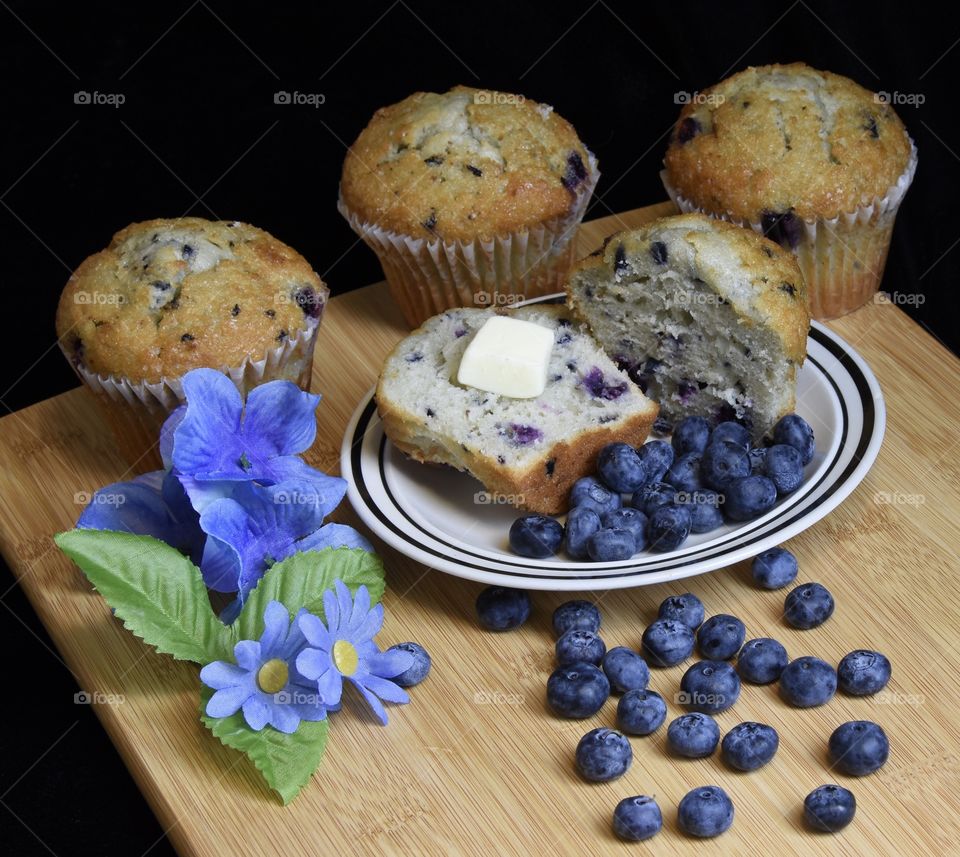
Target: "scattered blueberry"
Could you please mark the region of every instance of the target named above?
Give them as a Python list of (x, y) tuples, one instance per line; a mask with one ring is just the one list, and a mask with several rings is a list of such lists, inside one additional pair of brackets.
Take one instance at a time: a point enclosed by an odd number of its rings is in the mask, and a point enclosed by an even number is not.
[(608, 562), (624, 560), (632, 557), (637, 550), (637, 544), (632, 532), (628, 529), (618, 528), (602, 528), (592, 535), (587, 542), (587, 549), (590, 559), (597, 562)]
[(823, 832), (836, 832), (844, 828), (853, 820), (856, 810), (856, 801), (852, 792), (836, 784), (826, 784), (815, 789), (804, 799), (804, 814), (808, 823), (813, 829)]
[(658, 265), (664, 265), (667, 263), (668, 255), (668, 250), (666, 244), (661, 241), (655, 241), (651, 243), (649, 250), (651, 257)]
[(883, 729), (877, 724), (871, 721), (850, 721), (839, 726), (830, 736), (828, 748), (831, 762), (840, 772), (854, 776), (863, 776), (874, 772), (884, 765), (889, 755), (889, 741)]
[(644, 466), (639, 456), (633, 447), (625, 443), (614, 443), (606, 445), (600, 452), (597, 461), (597, 471), (602, 481), (611, 489), (623, 493), (632, 493), (642, 486), (647, 480)]
[(691, 527), (691, 513), (687, 507), (681, 506), (664, 505), (657, 508), (649, 518), (647, 533), (650, 551), (663, 552), (674, 550), (679, 547), (689, 535)]
[(834, 696), (837, 688), (837, 671), (829, 664), (821, 659), (809, 656), (804, 656), (791, 661), (782, 671), (779, 682), (780, 695), (788, 703), (796, 707), (814, 707), (824, 704)]
[(628, 841), (641, 841), (649, 839), (660, 831), (662, 827), (662, 814), (657, 802), (651, 797), (640, 795), (623, 798), (614, 809), (613, 818), (613, 829), (617, 836)]
[(668, 667), (678, 664), (690, 656), (694, 647), (694, 634), (691, 628), (683, 622), (666, 619), (657, 619), (646, 628), (642, 636), (643, 650), (650, 665), (657, 667)]
[(734, 810), (733, 803), (721, 787), (709, 785), (699, 787), (687, 793), (678, 805), (678, 825), (682, 831), (690, 835), (702, 838), (716, 837), (729, 829), (733, 822)]
[(675, 455), (673, 448), (670, 443), (662, 440), (654, 440), (646, 443), (637, 449), (638, 456), (643, 464), (648, 482), (662, 481), (667, 470), (673, 462)]
[(781, 547), (774, 547), (763, 552), (755, 557), (752, 563), (752, 573), (755, 583), (765, 589), (779, 589), (789, 584), (796, 578), (798, 571), (798, 563), (795, 556), (789, 551)]
[(624, 646), (620, 646), (612, 648), (602, 657), (602, 668), (609, 680), (613, 690), (621, 693), (646, 688), (649, 681), (649, 668), (645, 660), (636, 652)]
[(636, 552), (645, 549), (647, 541), (646, 533), (648, 522), (647, 516), (638, 509), (630, 507), (624, 507), (603, 515), (602, 524), (604, 528), (629, 530), (634, 538)]
[(758, 517), (771, 509), (775, 503), (777, 498), (776, 485), (766, 476), (746, 476), (731, 481), (725, 488), (725, 497), (724, 512), (727, 517), (736, 521), (745, 521)]
[(710, 532), (723, 525), (724, 521), (721, 510), (724, 496), (710, 489), (701, 489), (693, 492), (677, 492), (675, 499), (676, 503), (685, 507), (690, 511), (691, 519), (691, 533), (703, 533)]
[(606, 782), (622, 776), (628, 769), (632, 761), (632, 748), (628, 738), (618, 731), (606, 728), (596, 728), (585, 734), (579, 742), (576, 751), (576, 763), (579, 770), (586, 779), (598, 782)]
[(761, 220), (762, 234), (785, 248), (795, 250), (799, 245), (803, 231), (803, 224), (792, 208), (784, 212), (765, 210), (761, 213)]
[(714, 660), (728, 660), (735, 656), (743, 644), (746, 631), (744, 623), (734, 616), (727, 614), (718, 614), (706, 620), (699, 628), (697, 634), (697, 643), (700, 651), (706, 658)]
[(745, 450), (749, 450), (751, 443), (751, 439), (750, 434), (744, 426), (734, 421), (725, 421), (719, 423), (712, 431), (709, 438), (709, 445), (722, 441), (733, 443), (741, 447)]
[(402, 673), (396, 676), (392, 680), (401, 687), (410, 687), (418, 684), (426, 678), (430, 671), (432, 663), (429, 653), (419, 644), (415, 642), (403, 642), (390, 647), (389, 651), (402, 651), (411, 654), (414, 660), (410, 667)]
[(687, 117), (679, 122), (676, 132), (676, 138), (678, 143), (685, 144), (695, 137), (701, 130), (700, 124), (696, 118), (692, 117)]
[(668, 597), (659, 605), (658, 618), (663, 619), (668, 619), (681, 622), (694, 630), (702, 624), (705, 614), (704, 606), (701, 600), (690, 592)]
[(554, 646), (558, 665), (564, 665), (582, 663), (588, 663), (599, 665), (606, 653), (606, 647), (602, 639), (594, 632), (586, 630), (570, 630), (561, 635)]
[(617, 725), (624, 732), (636, 735), (646, 735), (650, 734), (660, 727), (666, 718), (667, 712), (666, 704), (662, 696), (654, 691), (647, 689), (639, 689), (626, 692), (621, 698), (617, 707)]
[(726, 763), (737, 770), (746, 771), (753, 771), (767, 764), (774, 757), (779, 745), (779, 738), (775, 729), (769, 725), (748, 721), (733, 727), (724, 737), (721, 744), (721, 753)]
[(711, 716), (697, 712), (682, 715), (674, 719), (668, 726), (667, 735), (668, 744), (672, 752), (678, 755), (690, 758), (703, 758), (712, 754), (718, 745), (720, 738), (719, 726)]
[(493, 586), (484, 589), (479, 595), (476, 601), (476, 609), (480, 623), (489, 630), (502, 631), (514, 629), (523, 624), (529, 616), (531, 609), (530, 595), (524, 590)]
[(765, 475), (765, 463), (768, 447), (754, 447), (749, 450), (748, 455), (751, 468), (751, 475)]
[(682, 693), (680, 698), (683, 704), (693, 710), (709, 714), (715, 714), (730, 708), (739, 698), (741, 687), (740, 678), (732, 666), (725, 661), (706, 660), (697, 662), (687, 669), (682, 678), (680, 686)]
[(533, 426), (514, 423), (511, 423), (504, 426), (500, 426), (498, 430), (498, 434), (506, 439), (512, 446), (519, 447), (528, 446), (538, 441), (543, 439), (543, 431)]
[(642, 512), (649, 518), (658, 507), (671, 504), (675, 501), (676, 489), (670, 484), (663, 482), (654, 482), (646, 485), (634, 493), (631, 501), (631, 505)]
[(576, 506), (568, 512), (565, 528), (565, 550), (573, 559), (587, 559), (587, 545), (589, 538), (601, 528), (601, 519), (596, 509), (588, 505)]
[(737, 660), (737, 670), (742, 680), (753, 684), (768, 684), (779, 679), (789, 660), (786, 650), (780, 642), (771, 638), (757, 638), (746, 642), (740, 650)]
[(780, 419), (773, 428), (773, 439), (775, 444), (785, 444), (795, 447), (801, 454), (802, 465), (806, 466), (813, 458), (816, 446), (813, 430), (808, 423), (796, 414), (788, 414)]
[(801, 452), (794, 447), (786, 444), (777, 444), (768, 448), (764, 464), (764, 474), (773, 481), (777, 489), (778, 494), (783, 495), (791, 493), (801, 486), (804, 477)]
[(673, 448), (678, 457), (689, 453), (700, 453), (706, 448), (710, 434), (710, 426), (705, 418), (698, 416), (689, 416), (683, 418), (675, 425), (671, 440)]
[(700, 490), (703, 486), (700, 468), (702, 454), (698, 452), (680, 455), (667, 470), (664, 480), (678, 490), (689, 492)]
[(593, 664), (579, 663), (559, 667), (550, 676), (547, 683), (547, 699), (550, 706), (558, 715), (569, 718), (582, 719), (597, 713), (610, 695), (609, 681), (601, 670)]
[(796, 587), (787, 595), (785, 601), (784, 614), (788, 623), (796, 628), (805, 630), (817, 627), (830, 618), (834, 610), (835, 603), (831, 594), (822, 584), (811, 582)]
[(595, 476), (586, 476), (577, 480), (572, 487), (570, 495), (570, 507), (586, 506), (593, 509), (601, 516), (606, 513), (622, 506), (622, 499), (619, 493), (610, 491)]
[(878, 652), (869, 650), (856, 650), (844, 656), (837, 668), (839, 688), (847, 694), (861, 696), (875, 694), (886, 686), (891, 676), (891, 664), (887, 657)]
[(628, 386), (628, 381), (609, 381), (599, 367), (594, 367), (579, 379), (581, 384), (594, 398), (606, 400), (614, 400), (626, 393)]
[(579, 153), (573, 151), (568, 155), (566, 167), (564, 174), (560, 180), (562, 185), (569, 191), (573, 191), (587, 178), (587, 169)]
[(563, 525), (553, 518), (543, 515), (532, 514), (517, 518), (511, 526), (509, 533), (510, 548), (517, 554), (524, 557), (541, 558), (551, 556), (557, 552), (563, 539)]
[(594, 603), (584, 600), (573, 600), (565, 602), (557, 607), (552, 616), (552, 621), (554, 632), (558, 637), (571, 630), (581, 630), (599, 632), (601, 625), (601, 613)]
[(750, 465), (747, 451), (741, 446), (733, 442), (721, 440), (709, 444), (703, 452), (700, 464), (700, 476), (705, 485), (717, 491), (722, 491), (732, 480), (750, 475)]

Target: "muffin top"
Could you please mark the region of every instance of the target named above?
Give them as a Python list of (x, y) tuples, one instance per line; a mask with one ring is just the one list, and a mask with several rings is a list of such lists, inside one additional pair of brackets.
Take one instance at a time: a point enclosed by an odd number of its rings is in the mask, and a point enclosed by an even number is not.
[(302, 256), (264, 231), (239, 222), (215, 222), (192, 218), (158, 219), (130, 225), (116, 234), (107, 248), (85, 259), (69, 279), (61, 295), (56, 318), (57, 335), (69, 357), (92, 372), (148, 382), (177, 377), (194, 368), (239, 366), (247, 356), (259, 359), (319, 318), (329, 291)]
[(378, 110), (350, 149), (344, 163), (340, 189), (342, 202), (364, 221), (416, 239), (470, 240), (521, 231), (544, 220), (569, 214), (581, 192), (592, 183), (591, 157), (572, 126), (549, 107), (514, 95), (459, 86), (443, 94), (419, 92), (398, 103)]
[(757, 224), (791, 211), (803, 219), (832, 218), (883, 197), (905, 171), (911, 155), (911, 143), (902, 122), (890, 106), (878, 100), (873, 93), (844, 77), (798, 63), (748, 68), (705, 91), (682, 109), (665, 160), (668, 180), (679, 193), (704, 210)]

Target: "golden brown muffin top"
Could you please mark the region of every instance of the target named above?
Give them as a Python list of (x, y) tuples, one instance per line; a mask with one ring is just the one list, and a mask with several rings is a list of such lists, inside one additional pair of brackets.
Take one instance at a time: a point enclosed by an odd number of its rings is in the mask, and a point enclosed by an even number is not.
[(486, 238), (524, 230), (546, 219), (567, 215), (585, 186), (589, 184), (590, 156), (571, 125), (549, 107), (516, 95), (458, 86), (443, 94), (419, 92), (398, 103), (378, 110), (349, 150), (343, 168), (340, 190), (343, 203), (364, 221), (406, 236), (447, 241)]
[(847, 77), (813, 69), (802, 63), (747, 68), (702, 93), (681, 111), (665, 160), (668, 180), (684, 197), (705, 210), (754, 223), (791, 210), (802, 219), (831, 218), (883, 197), (907, 168), (912, 147), (905, 129), (892, 107)]
[(134, 382), (178, 377), (191, 369), (204, 366), (218, 368), (239, 366), (247, 356), (257, 359), (307, 327), (321, 312), (329, 290), (303, 257), (266, 232), (244, 223), (189, 218), (159, 219), (133, 224), (116, 233), (108, 247), (83, 261), (65, 285), (59, 304), (56, 321), (57, 336), (71, 357), (91, 372), (127, 378)]

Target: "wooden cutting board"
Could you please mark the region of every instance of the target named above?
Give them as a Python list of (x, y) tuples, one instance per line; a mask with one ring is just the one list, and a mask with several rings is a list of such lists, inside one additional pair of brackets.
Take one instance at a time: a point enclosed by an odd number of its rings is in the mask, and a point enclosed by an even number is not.
[[(701, 597), (711, 613), (732, 612), (745, 620), (749, 636), (777, 636), (793, 657), (813, 653), (835, 663), (851, 649), (871, 646), (892, 659), (893, 680), (882, 699), (838, 697), (818, 710), (793, 710), (778, 699), (775, 687), (745, 687), (739, 703), (718, 717), (723, 732), (744, 719), (768, 722), (780, 732), (781, 747), (773, 763), (752, 774), (733, 773), (717, 758), (676, 761), (665, 753), (665, 726), (651, 737), (633, 739), (634, 763), (623, 779), (603, 785), (583, 783), (573, 769), (573, 751), (582, 733), (615, 720), (615, 698), (588, 721), (562, 721), (550, 715), (545, 704), (545, 683), (553, 662), (550, 616), (564, 596), (534, 592), (534, 614), (523, 629), (506, 635), (483, 632), (474, 619), (473, 602), (481, 587), (431, 570), (383, 547), (389, 585), (382, 644), (415, 639), (431, 651), (435, 666), (427, 683), (412, 690), (412, 705), (391, 708), (389, 728), (381, 728), (353, 701), (333, 718), (326, 759), (298, 799), (285, 810), (243, 756), (221, 746), (197, 719), (197, 668), (157, 654), (121, 628), (77, 568), (55, 549), (50, 535), (73, 525), (88, 493), (127, 474), (85, 390), (75, 390), (0, 419), (0, 549), (82, 688), (98, 697), (97, 714), (179, 852), (185, 855), (446, 854), (597, 854), (626, 852), (611, 832), (611, 810), (624, 795), (654, 794), (664, 813), (664, 830), (647, 846), (660, 854), (955, 854), (960, 840), (958, 608), (952, 587), (959, 549), (960, 362), (891, 303), (874, 303), (830, 325), (864, 356), (880, 380), (888, 408), (887, 433), (878, 460), (867, 478), (839, 509), (788, 544), (801, 563), (800, 581), (819, 580), (832, 590), (838, 604), (833, 618), (819, 630), (790, 630), (781, 618), (784, 593), (755, 590), (746, 563), (679, 583), (590, 595), (602, 605), (606, 643), (635, 647), (663, 597), (690, 589)], [(405, 328), (382, 283), (333, 299), (319, 334), (313, 388), (323, 393), (317, 442), (309, 457), (314, 465), (335, 471), (347, 419)], [(875, 719), (888, 731), (893, 751), (883, 771), (861, 780), (829, 771), (825, 741), (835, 727), (848, 719)], [(688, 789), (718, 783), (737, 806), (734, 827), (721, 838), (707, 844), (684, 837), (676, 827), (676, 805)], [(836, 781), (856, 792), (857, 820), (839, 836), (813, 835), (802, 824), (802, 800), (812, 787)], [(587, 223), (579, 238), (584, 253), (608, 233), (673, 211), (664, 204)], [(686, 665), (654, 672), (651, 685), (668, 699), (670, 718), (681, 712), (672, 700)], [(357, 524), (345, 501), (338, 518)]]

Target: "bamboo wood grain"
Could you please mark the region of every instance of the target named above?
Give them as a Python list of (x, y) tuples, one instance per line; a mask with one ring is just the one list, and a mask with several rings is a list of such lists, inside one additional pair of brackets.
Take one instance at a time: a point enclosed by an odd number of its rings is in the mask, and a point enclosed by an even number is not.
[[(801, 560), (801, 580), (820, 580), (836, 595), (837, 611), (825, 627), (805, 632), (789, 629), (781, 618), (784, 593), (756, 591), (746, 563), (676, 584), (592, 594), (602, 605), (606, 643), (635, 646), (663, 597), (690, 589), (703, 598), (709, 614), (730, 611), (745, 620), (749, 635), (781, 638), (792, 657), (814, 653), (834, 663), (854, 647), (878, 648), (893, 661), (893, 681), (882, 700), (839, 697), (819, 710), (792, 710), (778, 700), (775, 687), (745, 687), (738, 705), (718, 717), (723, 732), (744, 719), (767, 721), (779, 730), (782, 745), (774, 762), (754, 774), (731, 773), (718, 758), (677, 761), (666, 756), (663, 726), (653, 737), (633, 739), (634, 764), (626, 776), (610, 784), (586, 784), (575, 775), (571, 758), (578, 738), (591, 727), (614, 724), (615, 699), (589, 721), (558, 721), (545, 708), (545, 681), (552, 668), (551, 612), (566, 596), (534, 592), (533, 618), (518, 633), (483, 633), (474, 621), (473, 602), (481, 587), (426, 569), (383, 547), (389, 577), (383, 643), (417, 639), (434, 655), (429, 681), (412, 691), (413, 704), (390, 709), (391, 726), (381, 729), (352, 700), (333, 720), (327, 759), (293, 805), (283, 810), (245, 758), (221, 746), (197, 720), (197, 668), (157, 654), (124, 630), (74, 566), (54, 548), (50, 535), (74, 524), (83, 494), (125, 476), (125, 469), (84, 390), (73, 391), (0, 419), (0, 548), (82, 689), (123, 699), (94, 709), (179, 852), (184, 855), (443, 854), (624, 854), (609, 825), (616, 801), (637, 792), (656, 796), (664, 813), (664, 831), (643, 849), (660, 854), (956, 854), (960, 840), (957, 601), (953, 584), (960, 544), (960, 445), (960, 362), (892, 304), (873, 304), (830, 324), (867, 359), (880, 380), (888, 407), (887, 433), (879, 458), (864, 483), (834, 513), (788, 544)], [(312, 463), (334, 469), (346, 421), (404, 327), (382, 283), (333, 299), (319, 335), (313, 387), (324, 394)], [(825, 740), (841, 721), (866, 718), (881, 722), (892, 742), (891, 760), (879, 774), (858, 780), (828, 770)], [(676, 830), (676, 803), (690, 788), (708, 783), (724, 786), (737, 806), (733, 829), (712, 843), (690, 840)], [(839, 836), (812, 835), (802, 825), (802, 800), (812, 787), (838, 781), (858, 796), (858, 818)], [(607, 233), (672, 211), (664, 204), (588, 223), (578, 239), (586, 253)], [(667, 697), (670, 718), (681, 712), (673, 701), (684, 666), (655, 671), (650, 685)], [(357, 523), (346, 502), (337, 517)]]

